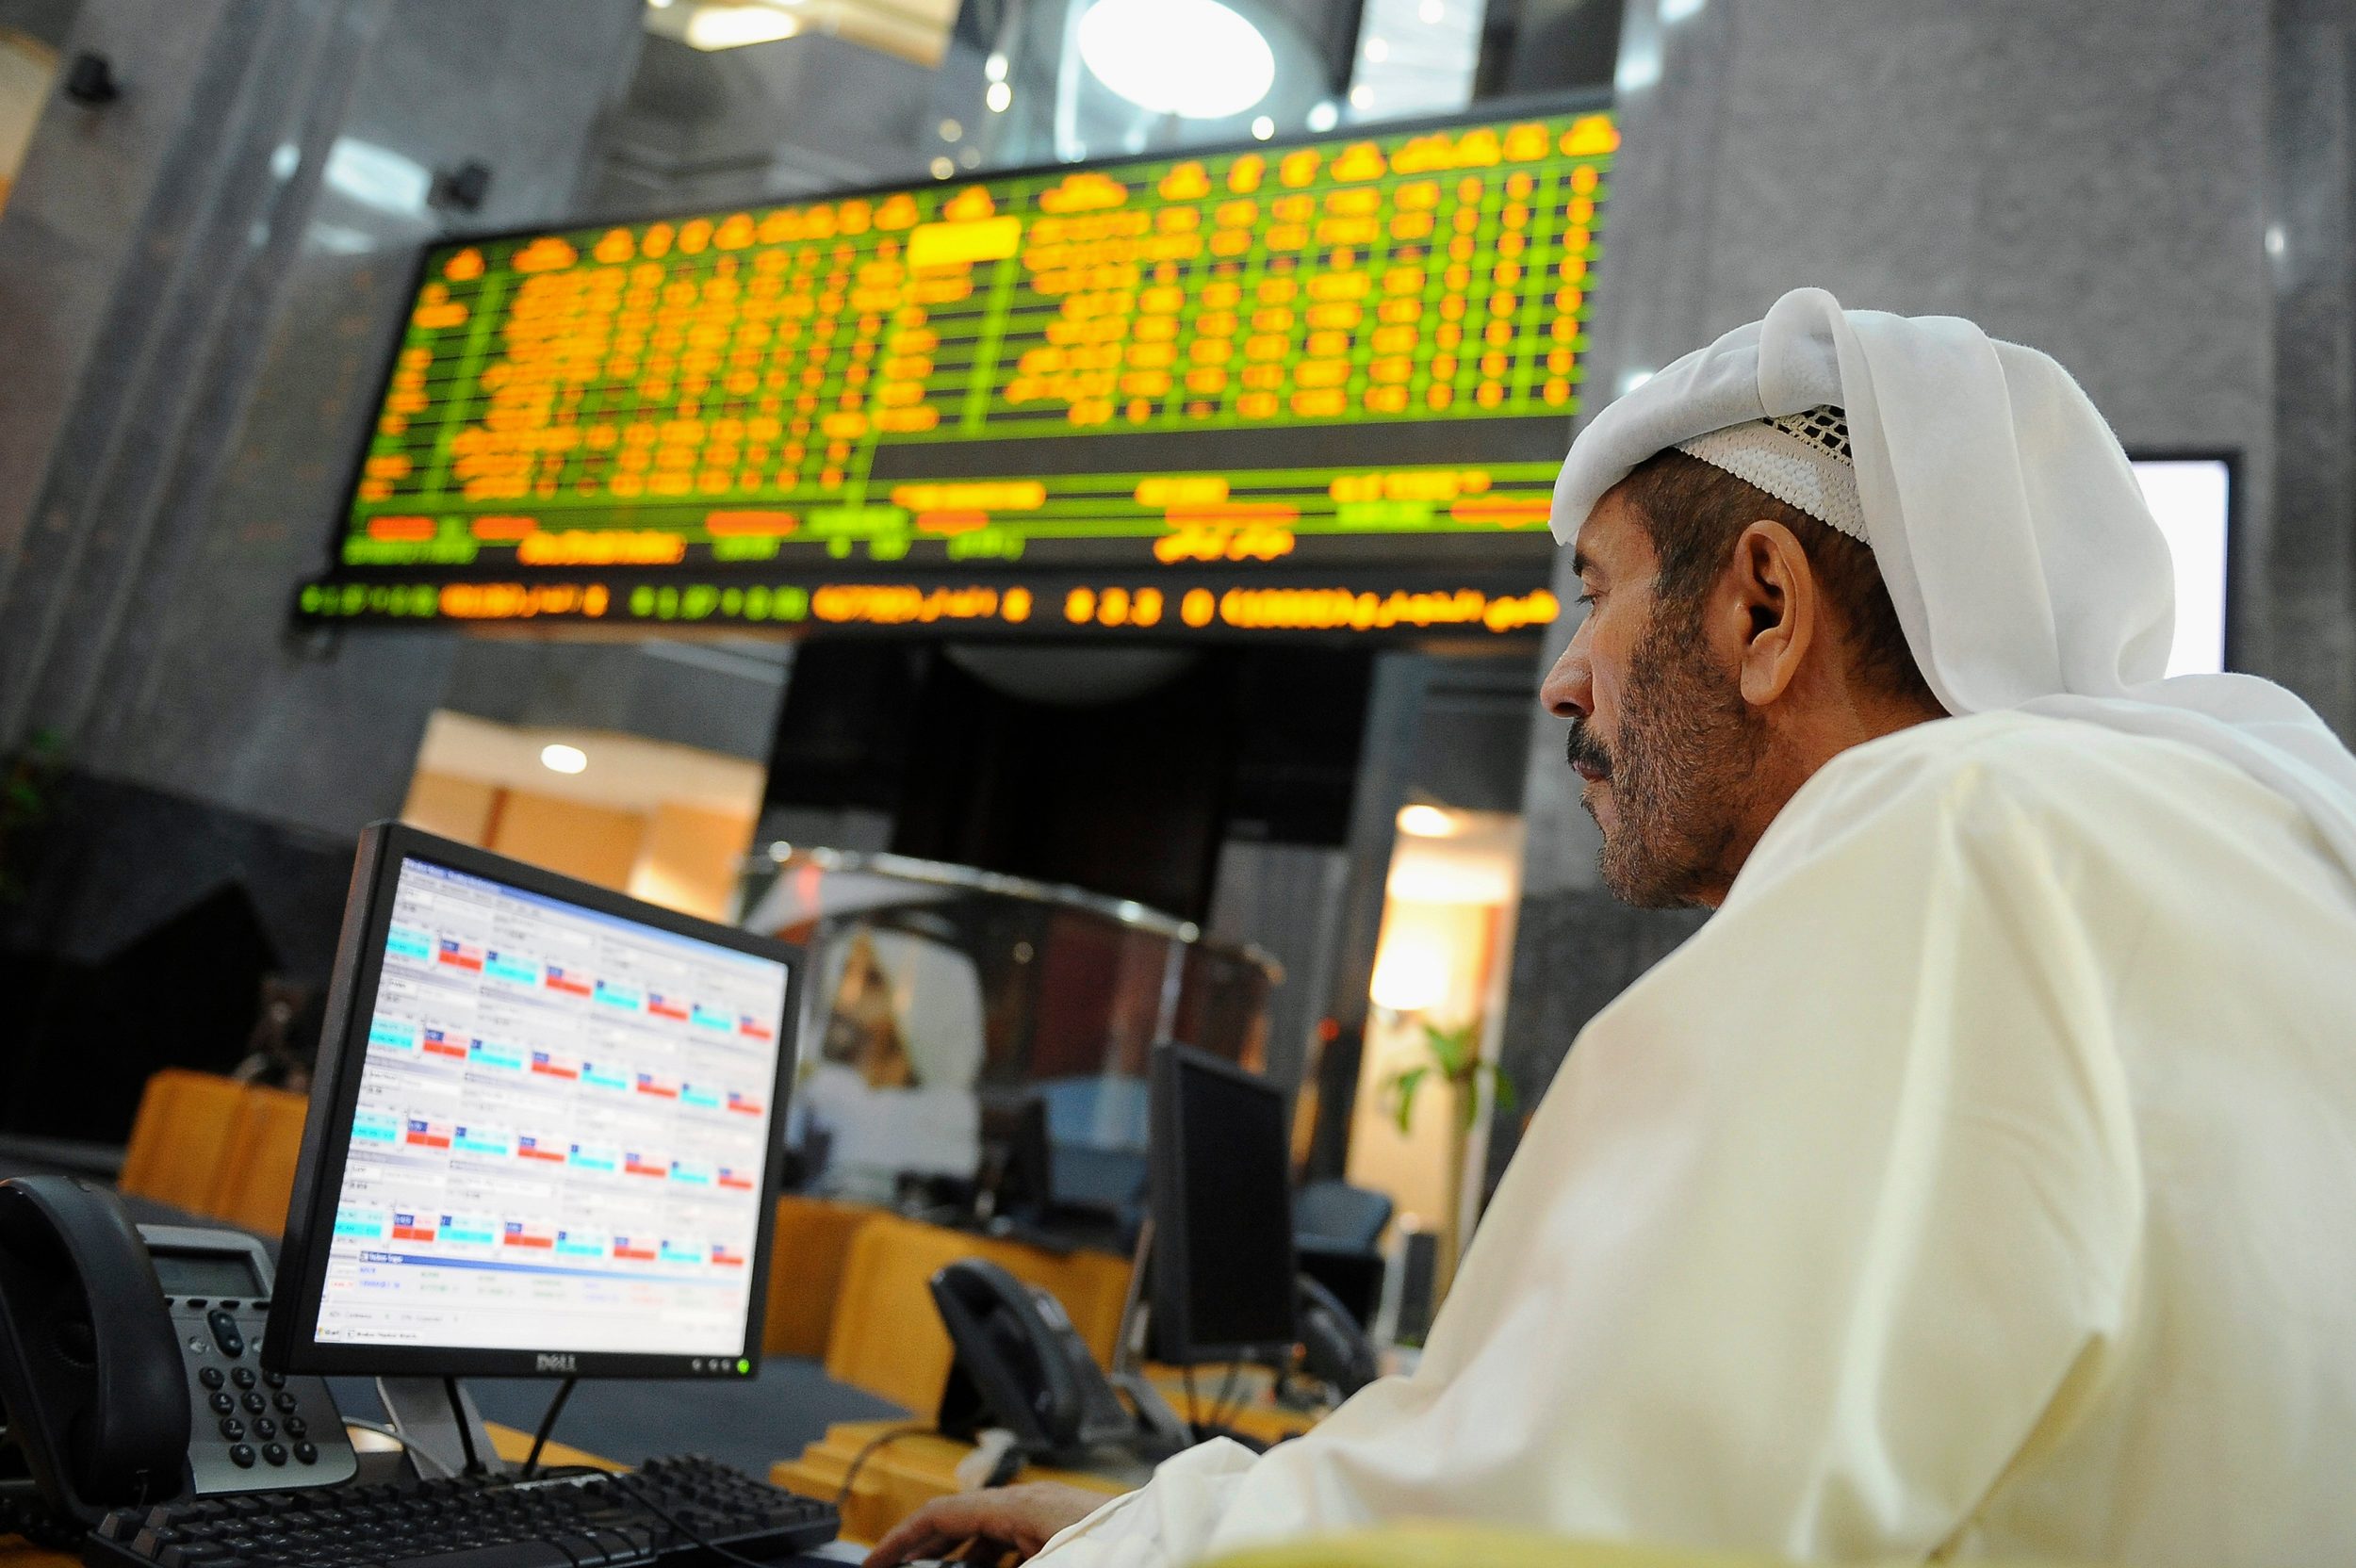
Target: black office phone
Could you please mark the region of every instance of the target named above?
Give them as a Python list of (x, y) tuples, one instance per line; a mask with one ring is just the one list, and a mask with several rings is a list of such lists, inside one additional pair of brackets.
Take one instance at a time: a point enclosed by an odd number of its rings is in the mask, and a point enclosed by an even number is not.
[(938, 1426), (947, 1435), (970, 1439), (983, 1427), (1002, 1426), (1015, 1433), (1018, 1448), (1029, 1458), (1077, 1460), (1097, 1446), (1132, 1441), (1139, 1429), (1055, 1297), (984, 1259), (964, 1259), (948, 1265), (932, 1277), (930, 1290), (956, 1353), (939, 1408)]
[(287, 1376), (259, 1366), (258, 1350), (272, 1282), (268, 1253), (258, 1239), (232, 1231), (132, 1224), (113, 1193), (97, 1183), (71, 1176), (22, 1176), (0, 1182), (0, 1410), (6, 1413), (8, 1444), (0, 1452), (0, 1499), (21, 1522), (53, 1534), (78, 1534), (109, 1510), (204, 1495), (326, 1485), (352, 1479), (358, 1463), (323, 1379)]

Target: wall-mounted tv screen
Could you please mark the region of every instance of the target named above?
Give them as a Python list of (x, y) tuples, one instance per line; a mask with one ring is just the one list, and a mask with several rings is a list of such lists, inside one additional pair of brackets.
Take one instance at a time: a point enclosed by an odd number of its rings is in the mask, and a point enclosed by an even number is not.
[(939, 627), (1000, 631), (1120, 628), (1146, 635), (1272, 631), (1520, 631), (1553, 618), (1546, 498), (1576, 414), (1616, 132), (1607, 115), (1568, 111), (885, 188), (794, 204), (452, 241), (426, 250), (326, 574), (301, 588), (298, 615), (312, 622), (593, 621), (608, 626)]

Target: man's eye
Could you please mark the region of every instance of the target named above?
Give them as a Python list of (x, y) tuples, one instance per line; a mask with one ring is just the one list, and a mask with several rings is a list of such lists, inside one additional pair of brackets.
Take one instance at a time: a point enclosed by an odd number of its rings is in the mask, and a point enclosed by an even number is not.
[(1596, 595), (1592, 591), (1585, 591), (1577, 596), (1575, 602), (1584, 606), (1593, 606), (1596, 601)]

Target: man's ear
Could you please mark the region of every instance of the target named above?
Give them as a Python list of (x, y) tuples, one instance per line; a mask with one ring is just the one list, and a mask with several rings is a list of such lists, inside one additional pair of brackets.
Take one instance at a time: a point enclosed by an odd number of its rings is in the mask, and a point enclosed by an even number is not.
[(1753, 707), (1767, 707), (1784, 694), (1798, 677), (1820, 626), (1824, 601), (1813, 567), (1797, 537), (1782, 523), (1762, 519), (1747, 525), (1736, 543), (1730, 574), (1735, 601), (1744, 615), (1746, 633), (1740, 662), (1741, 695)]

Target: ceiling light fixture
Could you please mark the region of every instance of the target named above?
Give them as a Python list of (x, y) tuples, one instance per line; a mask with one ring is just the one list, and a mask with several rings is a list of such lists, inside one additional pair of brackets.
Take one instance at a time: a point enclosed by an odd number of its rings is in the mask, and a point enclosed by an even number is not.
[(1453, 813), (1427, 804), (1415, 803), (1401, 808), (1397, 814), (1396, 824), (1399, 831), (1415, 837), (1428, 838), (1452, 837), (1458, 832), (1461, 825)]
[(1077, 40), (1080, 57), (1092, 74), (1111, 91), (1149, 111), (1192, 119), (1223, 119), (1237, 115), (1264, 100), (1276, 79), (1276, 59), (1268, 40), (1245, 16), (1215, 0), (1098, 0), (1080, 18)]
[(1003, 112), (1010, 106), (1012, 95), (1010, 87), (1004, 81), (993, 81), (988, 89), (985, 97), (987, 106), (992, 112)]
[(543, 765), (551, 771), (567, 775), (577, 775), (585, 771), (589, 761), (584, 751), (573, 745), (559, 743), (545, 745), (540, 754), (540, 760)]
[(683, 41), (695, 49), (709, 52), (779, 41), (793, 37), (802, 29), (799, 20), (769, 5), (707, 5), (697, 8), (688, 19)]
[(432, 174), (422, 164), (375, 143), (341, 137), (330, 148), (322, 173), (323, 184), (342, 196), (378, 210), (396, 213), (423, 213), (432, 189)]
[(1272, 138), (1275, 131), (1275, 122), (1268, 115), (1257, 116), (1252, 122), (1251, 133), (1257, 139), (1265, 140)]

